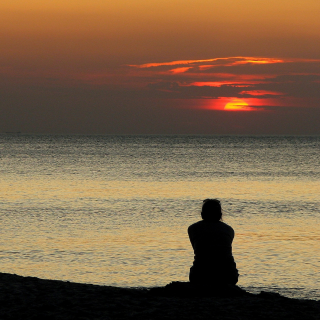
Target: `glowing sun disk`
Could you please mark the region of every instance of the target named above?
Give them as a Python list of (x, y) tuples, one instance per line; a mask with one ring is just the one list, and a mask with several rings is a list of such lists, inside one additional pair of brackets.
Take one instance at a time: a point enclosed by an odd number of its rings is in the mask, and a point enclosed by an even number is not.
[(239, 99), (240, 100), (234, 100), (230, 102), (225, 105), (224, 110), (233, 111), (246, 111), (250, 110), (249, 104), (244, 101)]

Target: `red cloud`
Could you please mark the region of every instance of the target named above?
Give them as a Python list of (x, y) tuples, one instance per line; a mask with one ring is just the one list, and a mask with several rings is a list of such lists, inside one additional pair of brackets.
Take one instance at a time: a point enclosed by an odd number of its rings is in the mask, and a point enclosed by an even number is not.
[[(263, 106), (273, 107), (298, 106), (306, 105), (306, 92), (313, 94), (316, 99), (320, 99), (317, 88), (319, 81), (318, 72), (320, 60), (312, 59), (288, 59), (264, 57), (245, 57), (237, 56), (208, 59), (190, 60), (178, 60), (169, 62), (149, 63), (131, 66), (146, 79), (150, 79), (149, 89), (154, 91), (171, 94), (170, 98), (179, 99), (192, 99), (196, 103), (182, 103), (187, 107), (215, 110), (225, 110), (226, 104), (231, 103), (227, 110), (250, 111), (264, 110)], [(231, 104), (233, 100), (240, 101), (240, 106)], [(174, 90), (166, 89), (167, 84), (171, 87), (174, 83)], [(301, 81), (306, 84), (301, 86)], [(310, 72), (302, 72), (306, 69)], [(300, 91), (300, 98), (297, 97)], [(180, 66), (175, 68), (171, 66)]]

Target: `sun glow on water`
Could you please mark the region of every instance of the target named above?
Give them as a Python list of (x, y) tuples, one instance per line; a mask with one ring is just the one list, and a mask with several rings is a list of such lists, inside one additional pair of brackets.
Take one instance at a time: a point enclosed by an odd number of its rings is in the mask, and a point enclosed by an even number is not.
[[(289, 296), (319, 298), (320, 294), (317, 274), (319, 259), (314, 253), (320, 250), (318, 215), (319, 193), (319, 137), (189, 136), (42, 136), (24, 134), (17, 136), (0, 135), (2, 150), (2, 164), (0, 192), (1, 199), (0, 217), (4, 242), (0, 243), (2, 272), (52, 279), (126, 287), (148, 287), (165, 285), (173, 280), (188, 281), (188, 273), (193, 260), (193, 251), (187, 235), (187, 227), (200, 219), (201, 202), (204, 197), (220, 197), (225, 213), (224, 220), (234, 228), (236, 236), (233, 245), (233, 253), (241, 276), (239, 286), (255, 288), (286, 288)], [(221, 101), (221, 110), (226, 104), (239, 99), (228, 97)], [(243, 100), (252, 106), (256, 105), (249, 97)], [(294, 293), (291, 288), (298, 288)]]

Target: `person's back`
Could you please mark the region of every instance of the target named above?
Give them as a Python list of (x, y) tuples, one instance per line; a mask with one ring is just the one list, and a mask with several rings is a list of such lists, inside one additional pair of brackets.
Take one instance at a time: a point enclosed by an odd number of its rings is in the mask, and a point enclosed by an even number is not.
[(194, 250), (195, 256), (195, 261), (213, 261), (219, 259), (224, 259), (232, 256), (232, 243), (234, 236), (234, 232), (232, 228), (228, 225), (221, 221), (213, 222), (202, 220), (192, 225), (188, 228), (188, 232), (190, 240)]
[(214, 199), (208, 199), (204, 201), (201, 215), (202, 215), (203, 220), (193, 224), (188, 229), (189, 236), (195, 255), (194, 263), (190, 270), (190, 282), (199, 285), (203, 284), (207, 285), (218, 284), (236, 284), (238, 280), (238, 272), (232, 254), (232, 243), (234, 236), (234, 230), (228, 225), (221, 221), (222, 215), (221, 206), (219, 201)]

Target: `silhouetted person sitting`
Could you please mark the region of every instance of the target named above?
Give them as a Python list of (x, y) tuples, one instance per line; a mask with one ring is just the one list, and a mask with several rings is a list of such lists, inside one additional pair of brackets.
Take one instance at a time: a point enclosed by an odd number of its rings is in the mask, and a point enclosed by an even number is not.
[(232, 243), (234, 236), (234, 230), (228, 225), (222, 222), (222, 211), (220, 201), (215, 199), (207, 199), (203, 201), (201, 216), (203, 220), (193, 224), (188, 229), (188, 233), (195, 255), (193, 265), (190, 269), (189, 277), (191, 284), (197, 287), (220, 287), (228, 284), (235, 285), (238, 281), (238, 271), (232, 253)]

